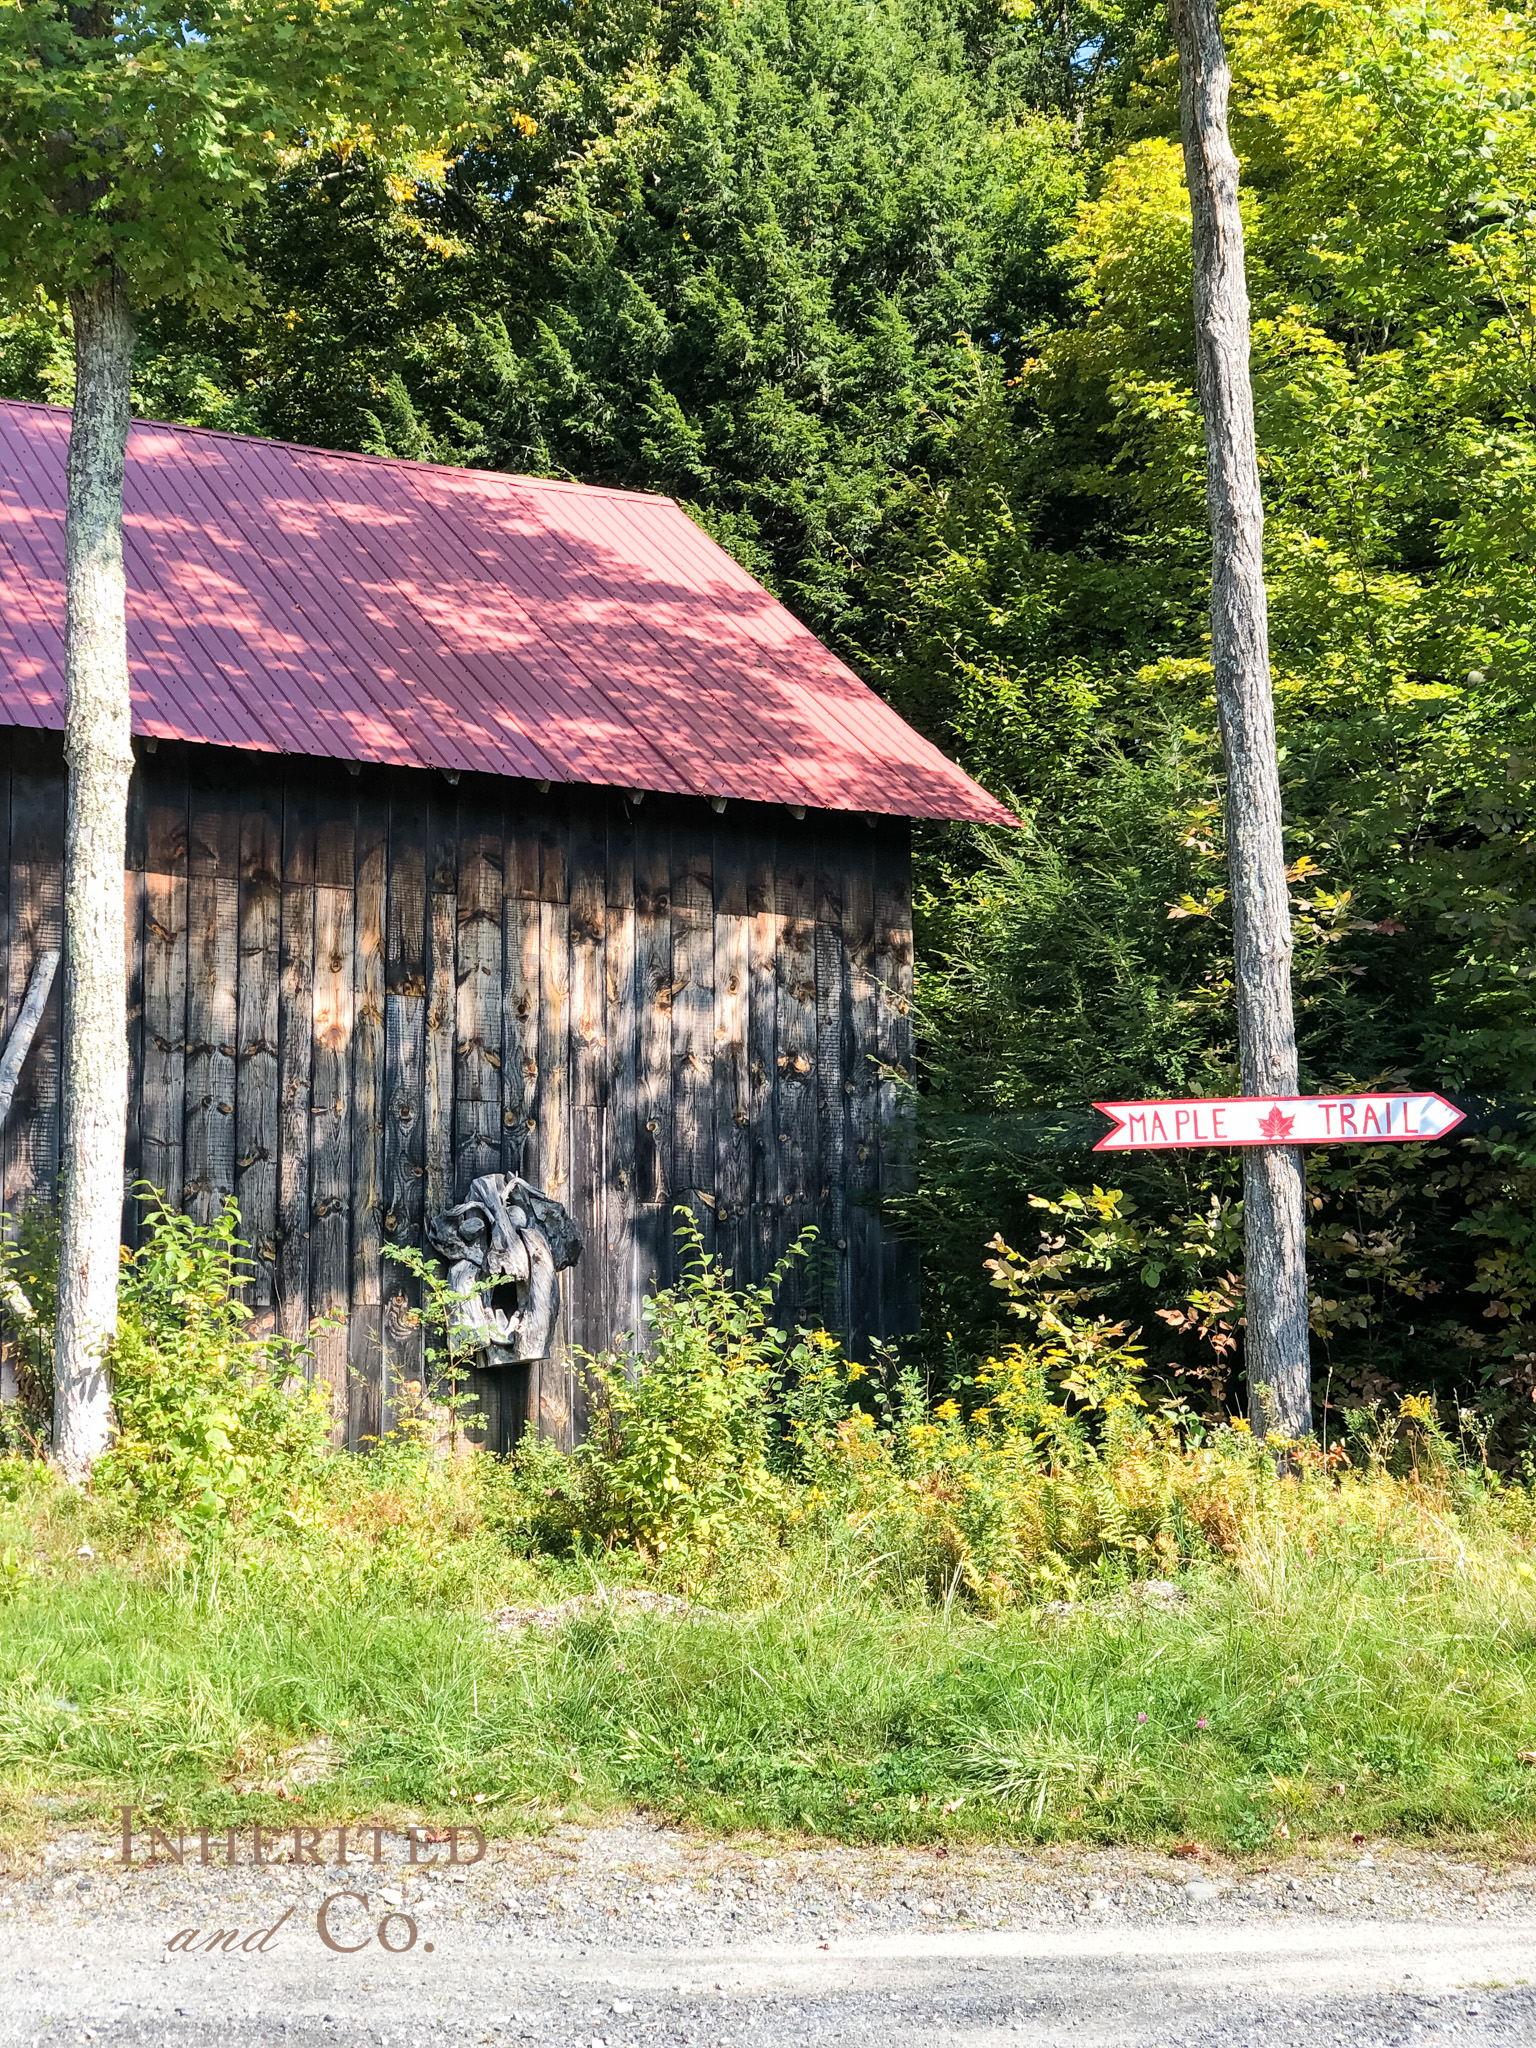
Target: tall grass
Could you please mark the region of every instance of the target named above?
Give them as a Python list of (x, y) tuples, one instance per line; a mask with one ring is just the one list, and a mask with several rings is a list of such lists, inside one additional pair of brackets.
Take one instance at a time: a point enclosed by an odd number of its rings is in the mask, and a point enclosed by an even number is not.
[[(91, 1506), (51, 1490), (12, 1505), (0, 1527), (13, 1566), (0, 1643), (0, 1779), (14, 1828), (45, 1798), (104, 1813), (122, 1800), (200, 1825), (409, 1810), (516, 1827), (624, 1801), (716, 1826), (806, 1830), (852, 1839), (1202, 1839), (1237, 1848), (1379, 1830), (1506, 1837), (1526, 1831), (1536, 1810), (1536, 1773), (1517, 1758), (1536, 1744), (1536, 1591), (1520, 1541), (1491, 1523), (1446, 1532), (1406, 1518), (1382, 1479), (1374, 1542), (1329, 1540), (1320, 1523), (1300, 1533), (1279, 1519), (1248, 1535), (1234, 1560), (1187, 1573), (1185, 1601), (1126, 1589), (1054, 1612), (1017, 1608), (989, 1622), (967, 1608), (869, 1592), (866, 1557), (848, 1545), (807, 1538), (783, 1561), (769, 1595), (739, 1610), (582, 1615), (554, 1633), (499, 1634), (485, 1617), (502, 1600), (550, 1599), (594, 1583), (594, 1565), (513, 1560), (465, 1506), (427, 1508), (409, 1539), (315, 1527), (232, 1558), (143, 1550), (110, 1563), (75, 1555)], [(302, 1791), (284, 1784), (288, 1752), (325, 1736), (330, 1775)]]

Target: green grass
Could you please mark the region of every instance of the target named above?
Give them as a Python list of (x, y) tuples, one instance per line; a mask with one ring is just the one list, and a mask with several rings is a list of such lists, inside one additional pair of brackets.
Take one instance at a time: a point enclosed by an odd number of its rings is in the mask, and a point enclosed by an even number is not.
[[(553, 1636), (498, 1636), (482, 1618), (499, 1601), (558, 1597), (595, 1581), (593, 1567), (536, 1567), (511, 1558), (484, 1529), (395, 1531), (361, 1544), (315, 1526), (210, 1564), (157, 1547), (77, 1558), (82, 1535), (107, 1543), (90, 1505), (54, 1490), (0, 1511), (0, 1817), (14, 1834), (51, 1813), (105, 1814), (123, 1801), (184, 1825), (413, 1813), (515, 1829), (623, 1803), (712, 1827), (805, 1831), (852, 1840), (1201, 1840), (1239, 1850), (1351, 1833), (1519, 1840), (1536, 1817), (1536, 1772), (1516, 1760), (1536, 1743), (1536, 1585), (1507, 1545), (1454, 1544), (1442, 1555), (1276, 1538), (1235, 1567), (1189, 1572), (1190, 1600), (1169, 1610), (1120, 1596), (1089, 1601), (1060, 1621), (1016, 1611), (992, 1626), (963, 1610), (883, 1601), (813, 1548), (781, 1562), (771, 1596), (729, 1612), (577, 1620)], [(327, 1736), (334, 1770), (292, 1803), (255, 1787), (281, 1776), (285, 1749)]]

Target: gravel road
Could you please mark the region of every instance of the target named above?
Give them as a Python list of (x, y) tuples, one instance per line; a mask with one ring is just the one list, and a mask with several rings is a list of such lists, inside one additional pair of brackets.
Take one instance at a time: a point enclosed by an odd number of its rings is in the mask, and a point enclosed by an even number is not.
[(1536, 1866), (1485, 1864), (1377, 1844), (1256, 1867), (1138, 1852), (881, 1851), (718, 1841), (635, 1821), (495, 1843), (473, 1867), (411, 1867), (402, 1839), (364, 1840), (363, 1861), (252, 1867), (248, 1831), (227, 1869), (216, 1837), (207, 1866), (122, 1867), (118, 1844), (77, 1834), (56, 1836), (31, 1863), (0, 1876), (0, 1950), (5, 1958), (0, 2043), (218, 2044), (232, 2048), (310, 2040), (384, 2048), (535, 2042), (558, 2048), (874, 2043), (1015, 2043), (1047, 2048), (1213, 2048), (1213, 2044), (1330, 2043), (1399, 2048), (1452, 2036), (1460, 2044), (1536, 2042)]

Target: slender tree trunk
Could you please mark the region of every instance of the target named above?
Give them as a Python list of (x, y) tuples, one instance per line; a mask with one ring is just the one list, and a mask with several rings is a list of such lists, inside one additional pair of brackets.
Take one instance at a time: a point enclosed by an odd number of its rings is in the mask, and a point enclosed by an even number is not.
[(0, 1055), (0, 1128), (4, 1125), (25, 1060), (48, 999), (60, 960), (57, 949), (45, 949), (35, 960), (19, 1015)]
[[(1292, 944), (1270, 672), (1263, 559), (1263, 519), (1249, 363), (1249, 315), (1238, 191), (1238, 167), (1226, 125), (1231, 76), (1214, 0), (1169, 0), (1180, 59), (1182, 136), (1193, 218), (1194, 298), (1198, 379), (1207, 447), (1207, 503), (1213, 541), (1212, 656), (1227, 777), (1226, 834), (1235, 943), (1235, 974), (1242, 1089), (1247, 1096), (1296, 1095), (1298, 1080), (1291, 983)], [(1302, 1435), (1312, 1427), (1304, 1218), (1305, 1178), (1301, 1149), (1257, 1147), (1244, 1152), (1246, 1359), (1253, 1424), (1262, 1434)]]
[(67, 1478), (82, 1479), (109, 1439), (110, 1395), (104, 1352), (116, 1325), (128, 1087), (127, 988), (124, 905), (127, 796), (132, 763), (122, 530), (124, 460), (129, 423), (133, 322), (124, 280), (105, 266), (94, 283), (72, 295), (77, 381), (67, 471), (66, 738), (68, 781), (64, 882), (64, 1040), (61, 1166), (62, 1229), (54, 1369), (54, 1456)]

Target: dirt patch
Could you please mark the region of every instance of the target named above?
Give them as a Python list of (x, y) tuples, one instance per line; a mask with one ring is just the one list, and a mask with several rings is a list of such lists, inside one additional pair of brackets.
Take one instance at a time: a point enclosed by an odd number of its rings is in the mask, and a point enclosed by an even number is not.
[(516, 1633), (529, 1629), (554, 1632), (573, 1620), (604, 1611), (616, 1616), (627, 1613), (659, 1613), (680, 1617), (691, 1614), (705, 1614), (707, 1610), (693, 1608), (677, 1596), (644, 1589), (599, 1589), (592, 1593), (576, 1596), (551, 1606), (507, 1607), (493, 1611), (487, 1619), (500, 1632)]

